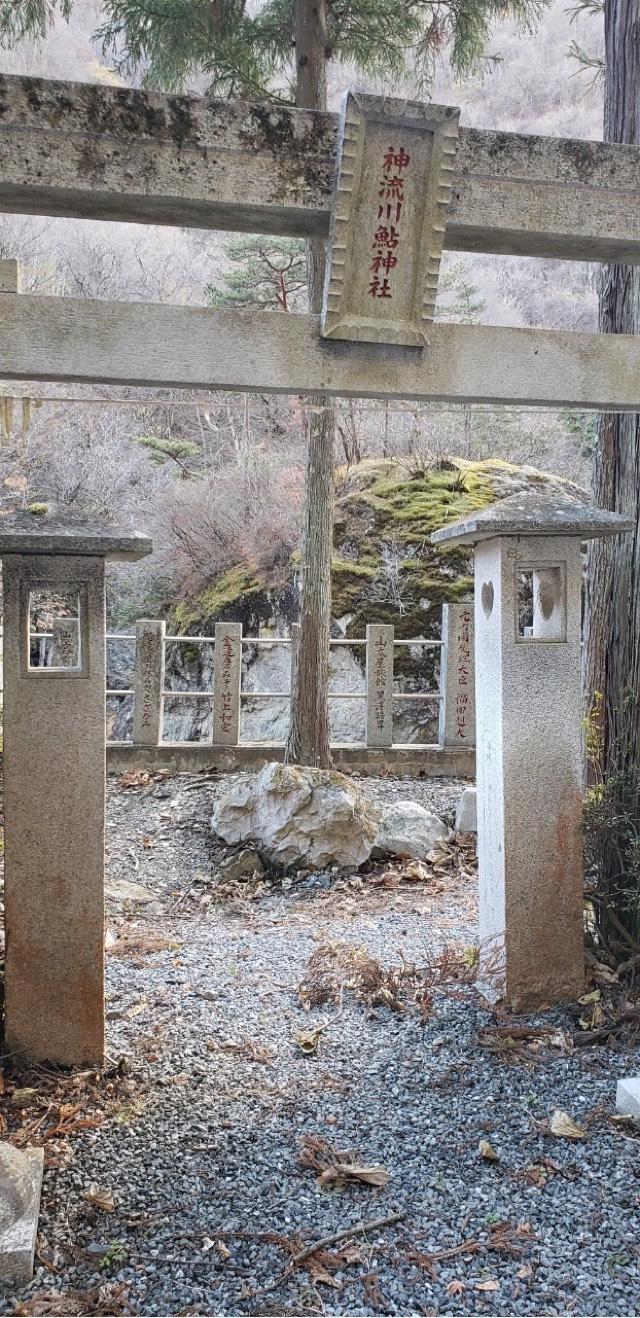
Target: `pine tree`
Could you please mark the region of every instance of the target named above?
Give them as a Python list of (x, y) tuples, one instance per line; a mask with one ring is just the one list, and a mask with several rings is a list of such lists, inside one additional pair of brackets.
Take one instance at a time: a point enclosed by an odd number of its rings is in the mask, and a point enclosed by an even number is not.
[(205, 291), (212, 306), (240, 309), (277, 309), (287, 311), (303, 308), (306, 303), (307, 283), (305, 249), (302, 239), (249, 236), (231, 240), (224, 246), (225, 255), (235, 268), (223, 273), (221, 285), (209, 285)]
[[(492, 22), (514, 16), (530, 30), (550, 0), (264, 0), (258, 8), (247, 0), (104, 0), (99, 40), (121, 74), (142, 74), (145, 84), (167, 90), (182, 91), (194, 77), (206, 77), (209, 95), (294, 102), (297, 106), (319, 110), (327, 109), (327, 69), (330, 62), (340, 62), (373, 77), (401, 77), (409, 71), (417, 92), (426, 93), (438, 59), (446, 47), (455, 74), (464, 75), (483, 65)], [(330, 764), (328, 691), (334, 486), (335, 412), (321, 397), (307, 403), (307, 464), (301, 570), (300, 628), (287, 758), (293, 762), (324, 766)], [(0, 42), (11, 44), (24, 35), (42, 36), (57, 15), (68, 19), (74, 0), (0, 0)], [(316, 238), (307, 247), (309, 311), (320, 312), (325, 264), (325, 244)]]

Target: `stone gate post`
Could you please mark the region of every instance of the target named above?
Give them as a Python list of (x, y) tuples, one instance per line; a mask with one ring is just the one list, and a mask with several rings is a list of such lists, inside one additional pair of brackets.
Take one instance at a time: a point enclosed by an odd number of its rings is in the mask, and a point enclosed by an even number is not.
[(242, 663), (242, 624), (230, 622), (216, 622), (215, 627), (213, 716), (213, 744), (219, 746), (235, 746), (239, 745), (240, 723), (240, 694)]
[(393, 740), (393, 682), (394, 660), (394, 626), (384, 624), (368, 624), (366, 628), (366, 746), (371, 747), (391, 747)]
[(162, 743), (164, 701), (166, 624), (163, 620), (143, 620), (136, 621), (136, 640), (134, 685), (133, 743), (142, 746), (158, 746)]
[(627, 531), (633, 523), (593, 506), (516, 495), (433, 534), (432, 541), (475, 545), (475, 629), (480, 941), (480, 979), (484, 990), (518, 1011), (580, 995), (584, 980), (583, 925), (581, 613), (582, 570), (581, 541)]
[(476, 738), (475, 721), (474, 601), (470, 600), (465, 602), (445, 603), (442, 608), (442, 641), (440, 661), (440, 686), (439, 745), (448, 748), (474, 748)]
[[(144, 537), (57, 522), (52, 517), (19, 512), (3, 517), (0, 529), (5, 611), (4, 628), (5, 927), (6, 939), (5, 996), (5, 1033), (8, 1050), (33, 1059), (68, 1065), (101, 1064), (104, 1051), (103, 947), (104, 943), (105, 685), (105, 613), (104, 568), (105, 558), (136, 559), (151, 551), (151, 542)], [(55, 645), (53, 666), (39, 666), (42, 648), (32, 642), (31, 619), (34, 600), (54, 610), (56, 598), (64, 597), (65, 640)]]

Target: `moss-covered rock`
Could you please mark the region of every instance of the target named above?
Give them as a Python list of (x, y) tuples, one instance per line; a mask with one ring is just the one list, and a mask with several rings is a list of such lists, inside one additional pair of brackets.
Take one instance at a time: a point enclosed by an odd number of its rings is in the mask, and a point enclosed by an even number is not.
[(204, 591), (177, 603), (171, 611), (170, 621), (177, 634), (211, 634), (215, 620), (241, 621), (246, 634), (257, 634), (261, 627), (272, 625), (282, 618), (293, 620), (297, 605), (293, 572), (287, 580), (269, 582), (255, 569), (244, 564), (229, 569)]
[[(496, 460), (472, 462), (462, 459), (447, 459), (426, 470), (415, 472), (399, 460), (369, 460), (338, 476), (332, 580), (333, 614), (337, 632), (350, 637), (363, 636), (366, 622), (393, 622), (399, 638), (438, 636), (442, 603), (466, 598), (472, 590), (471, 553), (465, 547), (431, 545), (431, 532), (507, 495), (543, 486), (562, 491), (565, 497), (578, 497), (582, 492), (569, 482), (532, 469)], [(171, 622), (179, 633), (209, 633), (216, 619), (224, 618), (242, 621), (247, 634), (294, 619), (296, 612), (296, 562), (292, 560), (288, 573), (277, 581), (246, 565), (231, 568), (200, 595), (176, 605)], [(415, 663), (409, 652), (400, 650), (396, 658), (396, 669), (410, 677)]]

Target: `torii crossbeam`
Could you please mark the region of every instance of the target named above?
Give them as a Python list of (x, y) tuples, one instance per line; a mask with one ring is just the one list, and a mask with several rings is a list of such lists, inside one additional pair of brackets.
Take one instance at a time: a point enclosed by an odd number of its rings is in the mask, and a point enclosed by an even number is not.
[[(443, 324), (429, 326), (428, 347), (323, 339), (316, 319), (276, 313), (237, 313), (210, 309), (36, 297), (0, 292), (0, 379), (90, 382), (215, 389), (640, 410), (640, 350), (635, 337)], [(0, 208), (4, 211), (301, 235), (329, 233), (336, 164), (340, 156), (337, 116), (264, 105), (249, 106), (117, 88), (0, 76)], [(440, 242), (446, 248), (520, 255), (640, 262), (640, 150), (631, 147), (462, 129), (447, 184), (446, 219)], [(434, 107), (414, 107), (424, 119)]]

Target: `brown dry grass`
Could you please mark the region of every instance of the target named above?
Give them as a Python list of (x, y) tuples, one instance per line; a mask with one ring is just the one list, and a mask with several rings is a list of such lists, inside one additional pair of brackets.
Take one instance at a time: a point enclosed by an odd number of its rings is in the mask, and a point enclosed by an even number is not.
[(341, 941), (322, 941), (311, 955), (303, 978), (298, 987), (299, 1000), (306, 1010), (330, 1003), (340, 1006), (347, 991), (370, 1012), (381, 1006), (398, 1012), (413, 1008), (425, 1017), (431, 1013), (434, 992), (446, 984), (467, 985), (472, 981), (475, 970), (475, 958), (468, 949), (447, 947), (428, 965), (420, 967), (410, 962), (400, 952), (400, 964), (394, 967), (385, 967), (364, 948)]

